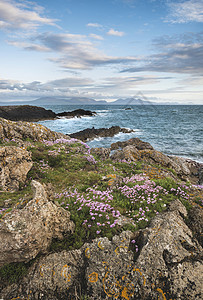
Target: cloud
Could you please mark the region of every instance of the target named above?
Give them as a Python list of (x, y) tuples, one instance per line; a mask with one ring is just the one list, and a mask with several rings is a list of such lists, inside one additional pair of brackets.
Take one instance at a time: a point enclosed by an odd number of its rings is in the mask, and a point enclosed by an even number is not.
[(97, 40), (104, 40), (104, 38), (102, 36), (94, 34), (92, 34), (88, 35), (92, 38), (96, 39)]
[(179, 23), (198, 22), (203, 22), (203, 1), (201, 0), (189, 0), (187, 1), (176, 2), (168, 2), (168, 6), (170, 12), (166, 20), (167, 22), (174, 23)]
[[(53, 52), (56, 55), (53, 57), (49, 57), (48, 60), (55, 63), (59, 64), (60, 67), (67, 70), (69, 69), (82, 70), (92, 69), (92, 68), (97, 66), (112, 65), (127, 63), (131, 63), (139, 60), (139, 57), (133, 57), (129, 56), (125, 57), (119, 57), (107, 56), (102, 52), (98, 50), (92, 42), (88, 40), (86, 36), (83, 35), (71, 34), (70, 33), (66, 34), (42, 33), (32, 37), (32, 43), (28, 43), (16, 41), (9, 41), (9, 43), (15, 46), (20, 47), (26, 50), (45, 51)], [(58, 57), (55, 56), (58, 55)]]
[(41, 25), (55, 25), (56, 20), (47, 18), (40, 15), (40, 14), (43, 10), (43, 8), (35, 5), (31, 2), (26, 2), (26, 6), (24, 3), (24, 5), (16, 1), (4, 0), (0, 0), (0, 28), (4, 29), (13, 30), (20, 29), (27, 30), (34, 29)]
[(160, 82), (160, 80), (168, 79), (172, 79), (172, 77), (168, 77), (152, 76), (144, 75), (146, 76), (126, 76), (114, 77), (106, 78), (104, 82), (105, 83), (101, 85), (100, 88), (105, 88), (117, 90), (128, 89), (132, 89), (136, 88), (141, 85), (145, 85), (154, 84)]
[(100, 24), (96, 23), (89, 23), (85, 26), (90, 27), (99, 28), (104, 27)]
[(57, 92), (58, 91), (68, 91), (72, 88), (80, 88), (88, 86), (92, 86), (95, 82), (91, 79), (87, 78), (67, 77), (68, 78), (64, 78), (46, 82), (47, 83), (43, 83), (39, 81), (35, 81), (28, 83), (26, 83), (14, 80), (0, 80), (0, 91), (4, 90), (11, 91), (27, 91), (44, 92), (49, 91), (53, 93)]
[(111, 28), (107, 33), (108, 35), (113, 36), (117, 36), (121, 37), (124, 36), (125, 33), (120, 31), (117, 31)]
[(160, 52), (144, 58), (141, 66), (134, 67), (126, 69), (121, 72), (138, 72), (145, 71), (164, 72), (186, 74), (203, 74), (203, 59), (202, 61), (203, 53), (203, 32), (195, 34), (189, 33), (190, 34), (177, 35), (173, 37), (168, 36), (164, 36), (160, 38), (153, 41), (153, 46)]

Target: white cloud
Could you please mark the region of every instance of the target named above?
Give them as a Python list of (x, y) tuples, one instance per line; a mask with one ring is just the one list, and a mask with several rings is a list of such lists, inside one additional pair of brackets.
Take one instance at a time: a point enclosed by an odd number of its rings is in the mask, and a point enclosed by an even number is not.
[(99, 28), (104, 27), (100, 24), (96, 23), (89, 23), (85, 26), (90, 27)]
[(96, 34), (92, 34), (88, 35), (92, 38), (93, 38), (97, 40), (103, 40), (105, 39), (101, 36)]
[(169, 16), (168, 16), (166, 21), (169, 22), (174, 23), (178, 23), (197, 22), (203, 22), (203, 1), (201, 0), (187, 0), (189, 1), (177, 2), (169, 2), (168, 5), (170, 12)]
[(117, 31), (111, 28), (107, 33), (109, 35), (113, 36), (117, 36), (121, 37), (124, 36), (125, 33), (120, 31)]
[[(27, 30), (34, 29), (39, 26), (42, 25), (55, 25), (55, 20), (44, 17), (39, 14), (43, 11), (43, 10), (44, 9), (38, 6), (34, 6), (34, 4), (30, 2), (26, 2), (27, 5), (23, 5), (19, 3), (16, 1), (4, 0), (0, 0), (0, 28), (5, 29), (13, 30), (20, 29)], [(28, 3), (30, 6), (32, 7), (28, 7)]]

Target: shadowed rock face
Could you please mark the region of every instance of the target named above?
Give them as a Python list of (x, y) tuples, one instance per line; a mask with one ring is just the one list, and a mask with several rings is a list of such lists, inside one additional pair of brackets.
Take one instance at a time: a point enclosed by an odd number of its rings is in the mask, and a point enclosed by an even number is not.
[(118, 126), (113, 126), (109, 128), (103, 128), (95, 129), (94, 127), (92, 128), (88, 128), (84, 130), (74, 133), (69, 135), (70, 137), (79, 139), (83, 141), (91, 140), (98, 137), (111, 137), (121, 132), (126, 133), (130, 133), (134, 131), (124, 128), (122, 128)]
[(52, 111), (51, 110), (47, 110), (41, 107), (27, 105), (24, 105), (20, 106), (1, 106), (0, 109), (0, 117), (10, 120), (15, 121), (37, 121), (41, 120), (52, 119), (56, 118), (56, 114)]
[(43, 120), (49, 120), (54, 119), (58, 117), (65, 117), (69, 118), (87, 116), (93, 116), (97, 113), (86, 110), (80, 109), (69, 112), (64, 112), (56, 114), (51, 110), (47, 110), (44, 108), (35, 106), (27, 105), (20, 105), (18, 106), (0, 106), (0, 117), (8, 120), (15, 121), (29, 121), (31, 122)]
[(78, 109), (70, 112), (66, 112), (58, 113), (57, 116), (60, 117), (62, 116), (63, 118), (63, 116), (68, 118), (69, 116), (69, 118), (76, 117), (88, 116), (92, 116), (96, 115), (96, 112), (89, 111), (89, 110)]
[[(60, 300), (81, 299), (81, 295), (87, 295), (89, 300), (116, 299), (134, 299), (138, 300), (177, 299), (182, 300), (189, 299), (202, 300), (202, 281), (203, 267), (201, 255), (202, 248), (194, 237), (192, 232), (184, 222), (184, 218), (187, 217), (187, 211), (180, 201), (176, 200), (170, 206), (168, 211), (156, 216), (149, 227), (134, 233), (127, 231), (113, 237), (111, 241), (107, 237), (94, 239), (91, 243), (86, 243), (81, 249), (56, 253), (52, 253), (39, 259), (30, 269), (29, 273), (18, 285), (14, 284), (3, 289), (0, 295), (4, 300), (8, 300), (14, 298), (27, 299), (27, 297), (32, 300), (42, 299), (41, 294), (45, 300)], [(139, 246), (137, 252), (135, 245)], [(135, 239), (135, 244), (131, 242)]]

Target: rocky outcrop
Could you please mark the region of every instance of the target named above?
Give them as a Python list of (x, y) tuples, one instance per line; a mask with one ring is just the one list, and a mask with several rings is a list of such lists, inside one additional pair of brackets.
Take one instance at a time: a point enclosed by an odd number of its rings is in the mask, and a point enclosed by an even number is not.
[(133, 138), (131, 139), (130, 139), (126, 141), (121, 142), (119, 141), (115, 143), (112, 143), (111, 146), (111, 150), (116, 150), (120, 148), (122, 149), (126, 147), (127, 146), (133, 146), (139, 150), (141, 150), (148, 149), (153, 150), (153, 147), (149, 144), (151, 143), (145, 142), (143, 141), (138, 138)]
[(61, 133), (58, 133), (50, 130), (44, 126), (40, 124), (25, 122), (20, 122), (22, 121), (15, 122), (0, 118), (0, 140), (5, 141), (12, 141), (20, 142), (28, 140), (35, 141), (52, 140), (52, 141), (60, 138), (64, 138), (68, 139), (68, 136)]
[(142, 161), (148, 165), (156, 165), (161, 166), (165, 168), (171, 169), (177, 174), (180, 179), (185, 181), (189, 180), (194, 184), (200, 183), (200, 179), (199, 175), (202, 171), (203, 165), (194, 161), (193, 161), (179, 157), (172, 156), (168, 156), (158, 151), (153, 149), (151, 145), (148, 143), (143, 142), (138, 139), (132, 139), (125, 142), (119, 142), (111, 145), (111, 149), (117, 149), (118, 147), (123, 148), (114, 152), (110, 157), (114, 160), (120, 160), (127, 159), (133, 161)]
[(56, 114), (53, 111), (44, 109), (45, 108), (35, 106), (27, 105), (20, 105), (18, 106), (0, 106), (0, 117), (3, 118), (13, 121), (36, 121), (56, 118)]
[(59, 117), (63, 117), (70, 118), (77, 117), (79, 118), (83, 116), (92, 116), (96, 115), (96, 112), (89, 111), (89, 110), (78, 109), (70, 112), (64, 112), (56, 114)]
[(49, 246), (53, 238), (63, 239), (63, 233), (72, 232), (74, 229), (74, 225), (72, 221), (70, 221), (70, 213), (62, 208), (57, 206), (52, 202), (48, 200), (44, 187), (39, 183), (33, 180), (32, 185), (34, 192), (34, 198), (26, 204), (24, 208), (18, 210), (18, 206), (8, 213), (4, 215), (0, 221), (0, 238), (1, 242), (0, 247), (0, 266), (13, 262), (26, 262), (36, 257), (38, 253), (46, 253)]
[(97, 156), (102, 160), (108, 159), (110, 155), (110, 151), (111, 152), (109, 148), (91, 148), (91, 154), (93, 154)]
[(129, 231), (124, 232), (117, 236), (113, 236), (112, 242), (106, 238), (97, 238), (91, 243), (87, 243), (79, 250), (67, 251), (63, 251), (59, 253), (53, 253), (43, 257), (32, 266), (28, 275), (20, 282), (4, 288), (0, 295), (5, 300), (15, 298), (26, 299), (28, 296), (30, 300), (40, 299), (51, 300), (79, 299), (86, 296), (89, 299), (138, 299), (150, 300), (165, 299), (180, 299), (178, 300), (193, 299), (199, 300), (203, 298), (202, 289), (202, 281), (203, 267), (201, 254), (202, 248), (194, 237), (192, 232), (184, 222), (184, 218), (187, 217), (187, 212), (184, 206), (177, 200), (170, 205), (169, 211), (156, 216), (148, 228), (133, 233)]
[(126, 133), (130, 133), (134, 131), (125, 128), (121, 128), (118, 126), (113, 126), (109, 128), (103, 128), (95, 129), (94, 127), (92, 128), (88, 128), (84, 130), (71, 134), (70, 133), (70, 137), (79, 139), (83, 141), (91, 140), (96, 138), (99, 137), (111, 137), (121, 132)]
[(6, 191), (13, 192), (18, 190), (21, 183), (23, 186), (25, 183), (27, 174), (33, 165), (30, 153), (24, 149), (19, 148), (21, 147), (10, 146), (6, 146), (8, 147), (4, 147), (0, 148), (0, 191)]
[(10, 105), (12, 106), (0, 106), (0, 118), (2, 118), (13, 121), (26, 121), (33, 122), (43, 120), (50, 120), (55, 119), (58, 117), (64, 117), (69, 118), (87, 116), (92, 116), (96, 115), (96, 112), (94, 112), (87, 110), (79, 109), (69, 112), (56, 113), (51, 110), (48, 110), (42, 107), (27, 105), (20, 105), (16, 106)]

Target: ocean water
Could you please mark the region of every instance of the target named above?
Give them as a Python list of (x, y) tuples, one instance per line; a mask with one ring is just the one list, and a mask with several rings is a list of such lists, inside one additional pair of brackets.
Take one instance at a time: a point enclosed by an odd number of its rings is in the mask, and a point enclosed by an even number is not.
[[(47, 109), (51, 109), (55, 112), (71, 111), (80, 108), (95, 111), (98, 115), (91, 117), (85, 117), (68, 119), (64, 118), (53, 120), (40, 121), (39, 123), (55, 131), (67, 134), (73, 133), (88, 128), (100, 128), (104, 127), (106, 128), (117, 125), (123, 127), (133, 129), (135, 132), (129, 134), (119, 133), (113, 137), (105, 138), (98, 138), (86, 143), (91, 147), (109, 147), (114, 142), (127, 140), (134, 137), (137, 137), (144, 141), (148, 142), (157, 150), (161, 151), (166, 154), (175, 155), (192, 159), (203, 163), (203, 105), (185, 106), (173, 106), (163, 105), (159, 106), (153, 105), (125, 106), (97, 105), (75, 106), (77, 105), (65, 106), (57, 105), (55, 106), (43, 106)], [(126, 108), (131, 108), (131, 110), (126, 110)]]

